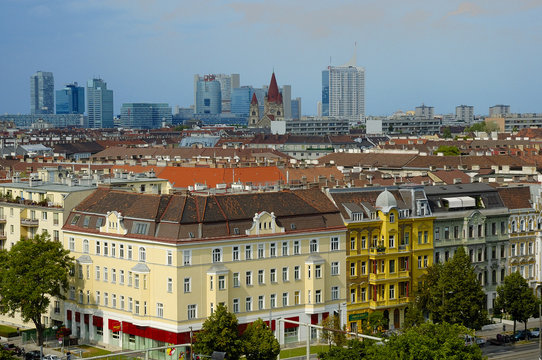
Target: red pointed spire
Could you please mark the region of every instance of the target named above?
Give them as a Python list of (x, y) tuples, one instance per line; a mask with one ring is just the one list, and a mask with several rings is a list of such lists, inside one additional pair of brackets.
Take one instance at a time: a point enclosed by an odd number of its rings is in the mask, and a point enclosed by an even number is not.
[(273, 103), (277, 103), (279, 100), (279, 95), (280, 95), (274, 72), (273, 71), (271, 81), (269, 87), (268, 94), (267, 99), (268, 97), (268, 102)]
[(256, 93), (253, 93), (252, 99), (251, 101), (251, 105), (258, 105), (258, 101), (256, 95)]

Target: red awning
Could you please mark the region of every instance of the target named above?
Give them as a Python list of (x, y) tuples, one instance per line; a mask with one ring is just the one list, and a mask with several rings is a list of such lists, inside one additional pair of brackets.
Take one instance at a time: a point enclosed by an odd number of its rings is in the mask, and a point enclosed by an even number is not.
[(89, 324), (89, 319), (90, 315), (88, 314), (84, 314), (84, 322), (85, 324)]
[[(284, 327), (285, 329), (299, 327), (299, 325), (297, 324), (286, 322), (284, 322)], [(286, 320), (289, 320), (299, 322), (299, 317), (298, 316), (294, 317), (286, 318)]]
[(76, 322), (80, 322), (80, 315), (82, 315), (78, 312), (75, 312), (75, 320)]
[(117, 332), (121, 331), (121, 322), (116, 320), (110, 319), (108, 319), (108, 324), (109, 330), (114, 331), (112, 332)]
[(71, 310), (67, 310), (67, 320), (70, 321), (72, 320), (72, 312)]
[(326, 312), (322, 313), (322, 320), (328, 319), (326, 318), (329, 316), (329, 312)]
[(318, 324), (318, 314), (311, 314), (311, 324), (314, 325)]
[(104, 328), (103, 327), (103, 318), (99, 316), (93, 316), (93, 326), (100, 327)]
[[(272, 320), (271, 325), (271, 327), (270, 327), (272, 331), (274, 331), (276, 327), (275, 320)], [(264, 321), (267, 326), (269, 327), (269, 321)]]

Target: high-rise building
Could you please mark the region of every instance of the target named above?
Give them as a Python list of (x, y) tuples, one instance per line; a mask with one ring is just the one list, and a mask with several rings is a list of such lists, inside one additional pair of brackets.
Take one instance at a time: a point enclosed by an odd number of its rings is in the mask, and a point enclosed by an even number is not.
[(54, 78), (52, 72), (38, 71), (30, 77), (30, 90), (31, 110), (31, 114), (54, 114)]
[(461, 105), (456, 107), (455, 120), (461, 122), (463, 122), (469, 124), (474, 122), (474, 106)]
[(233, 74), (229, 75), (225, 74), (215, 74), (215, 79), (220, 83), (221, 93), (221, 103), (222, 109), (221, 109), (223, 113), (227, 113), (231, 112), (231, 98), (233, 89), (239, 88), (240, 84), (240, 74)]
[(489, 108), (489, 117), (496, 117), (507, 114), (510, 114), (510, 105), (504, 105), (500, 104), (502, 105), (496, 105)]
[(290, 119), (292, 118), (292, 114), (291, 109), (292, 109), (291, 100), (291, 85), (283, 85), (280, 90), (281, 90), (282, 98), (284, 109), (284, 118), (286, 119)]
[(95, 79), (88, 80), (87, 85), (87, 104), (88, 126), (90, 128), (113, 128), (113, 91), (107, 89), (107, 84), (101, 79)]
[(322, 116), (333, 116), (346, 117), (353, 121), (360, 120), (360, 118), (365, 116), (365, 69), (355, 65), (355, 56), (350, 62), (341, 66), (330, 66), (322, 72)]
[(79, 87), (77, 81), (72, 84), (68, 84), (61, 90), (56, 90), (56, 114), (84, 114), (85, 108), (84, 87)]
[(222, 113), (222, 106), (221, 83), (216, 79), (215, 75), (206, 75), (202, 77), (195, 75), (195, 114), (209, 114), (216, 115)]
[(434, 107), (430, 106), (427, 106), (423, 104), (422, 105), (415, 108), (415, 118), (422, 119), (433, 119), (434, 117)]
[(168, 104), (164, 103), (124, 103), (121, 108), (121, 126), (124, 128), (151, 129), (161, 128), (165, 124), (172, 124), (172, 109)]
[(300, 119), (302, 114), (301, 107), (301, 98), (299, 97), (296, 98), (291, 100), (291, 118), (294, 119)]

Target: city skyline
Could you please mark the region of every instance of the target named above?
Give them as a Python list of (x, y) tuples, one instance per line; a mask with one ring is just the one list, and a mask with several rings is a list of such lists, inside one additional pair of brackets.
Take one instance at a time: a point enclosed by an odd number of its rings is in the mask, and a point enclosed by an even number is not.
[(406, 3), (396, 1), (351, 3), (347, 2), (231, 2), (209, 1), (197, 3), (166, 1), (147, 2), (109, 1), (20, 1), (6, 0), (0, 6), (0, 28), (6, 36), (3, 46), (5, 55), (0, 61), (5, 77), (0, 93), (0, 113), (30, 113), (28, 78), (38, 70), (53, 72), (57, 91), (64, 85), (75, 81), (82, 83), (95, 77), (103, 78), (115, 92), (114, 114), (119, 114), (122, 103), (141, 102), (160, 102), (187, 107), (193, 104), (193, 75), (209, 73), (241, 74), (241, 85), (259, 86), (266, 83), (274, 68), (279, 84), (292, 84), (292, 98), (303, 98), (303, 114), (316, 114), (316, 102), (321, 100), (321, 72), (329, 65), (342, 65), (351, 57), (357, 41), (357, 66), (366, 68), (366, 115), (388, 115), (398, 110), (410, 110), (422, 103), (435, 107), (435, 113), (453, 113), (458, 104), (473, 104), (475, 114), (486, 114), (490, 105), (509, 104), (512, 112), (541, 112), (538, 99), (542, 88), (542, 74), (536, 66), (542, 49), (541, 25), (537, 21), (542, 13), (542, 2), (533, 0), (513, 2), (497, 1), (449, 2), (438, 4), (423, 0)]

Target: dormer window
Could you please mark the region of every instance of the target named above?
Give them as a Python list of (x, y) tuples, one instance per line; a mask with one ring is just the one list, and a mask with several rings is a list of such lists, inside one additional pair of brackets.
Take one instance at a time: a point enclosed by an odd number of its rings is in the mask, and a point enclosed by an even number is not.
[(389, 217), (389, 221), (390, 223), (394, 223), (395, 221), (395, 214), (392, 212), (390, 212)]

